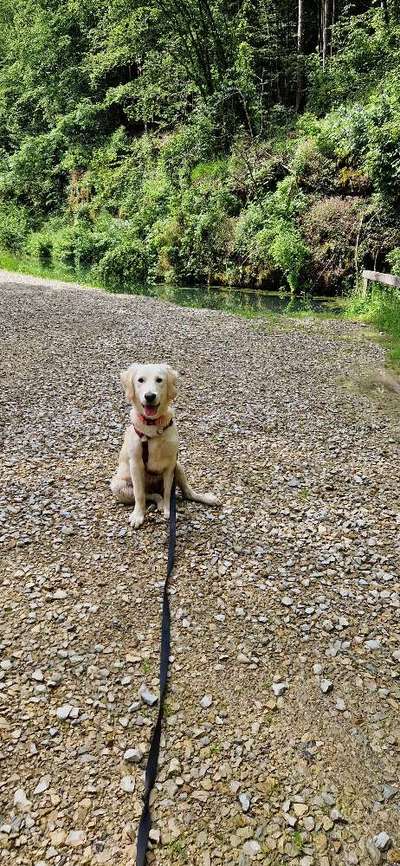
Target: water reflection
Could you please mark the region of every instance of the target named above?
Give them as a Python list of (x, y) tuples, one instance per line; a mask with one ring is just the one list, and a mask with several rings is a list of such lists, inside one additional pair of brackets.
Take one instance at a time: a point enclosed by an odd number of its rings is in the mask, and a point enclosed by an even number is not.
[(294, 298), (288, 294), (235, 289), (226, 289), (206, 287), (184, 287), (158, 284), (156, 285), (135, 285), (124, 288), (124, 293), (142, 295), (170, 301), (184, 307), (206, 308), (239, 314), (248, 317), (252, 317), (269, 313), (293, 315), (301, 314), (305, 315), (318, 313), (337, 314), (340, 310), (337, 299), (307, 296), (301, 296)]

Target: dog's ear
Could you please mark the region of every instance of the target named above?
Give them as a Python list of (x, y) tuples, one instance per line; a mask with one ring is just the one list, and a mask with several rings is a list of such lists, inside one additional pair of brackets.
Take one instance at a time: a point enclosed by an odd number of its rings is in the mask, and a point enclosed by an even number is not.
[(133, 403), (135, 396), (135, 389), (134, 378), (137, 368), (138, 364), (133, 364), (125, 370), (121, 371), (120, 376), (121, 382), (128, 402)]
[(166, 364), (165, 367), (167, 375), (167, 398), (169, 403), (174, 401), (176, 397), (177, 391), (177, 386), (178, 372), (172, 368), (169, 364)]

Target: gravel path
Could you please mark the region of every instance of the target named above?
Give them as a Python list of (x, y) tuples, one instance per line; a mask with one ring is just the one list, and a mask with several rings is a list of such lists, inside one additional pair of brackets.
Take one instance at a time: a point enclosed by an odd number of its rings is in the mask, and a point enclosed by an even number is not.
[(3, 481), (1, 490), (2, 598), (0, 645), (0, 863), (40, 866), (48, 864), (133, 864), (146, 750), (156, 710), (143, 703), (138, 692), (143, 684), (157, 693), (161, 587), (166, 563), (166, 528), (161, 514), (149, 514), (143, 529), (132, 535), (126, 509), (112, 501), (108, 487), (127, 417), (118, 371), (133, 360), (168, 360), (182, 372), (177, 409), (183, 460), (194, 483), (216, 491), (224, 502), (220, 511), (179, 503), (177, 564), (171, 592), (173, 612), (173, 663), (160, 770), (154, 801), (154, 847), (148, 862), (162, 866), (247, 866), (252, 863), (322, 866), (400, 862), (400, 763), (399, 400), (378, 389), (357, 386), (358, 379), (383, 366), (383, 352), (358, 325), (328, 321), (246, 320), (212, 311), (184, 309), (151, 299), (119, 295), (0, 273), (3, 452)]

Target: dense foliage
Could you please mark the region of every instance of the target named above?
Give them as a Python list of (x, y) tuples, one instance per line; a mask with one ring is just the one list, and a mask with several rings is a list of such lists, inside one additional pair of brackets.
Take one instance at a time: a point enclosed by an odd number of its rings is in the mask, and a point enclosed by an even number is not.
[(98, 279), (110, 286), (147, 280), (305, 288), (332, 291), (351, 285), (362, 266), (399, 271), (400, 231), (397, 214), (400, 204), (400, 11), (396, 0), (381, 3), (301, 0), (295, 8), (288, 0), (142, 0), (0, 0), (0, 247), (50, 262), (93, 269)]

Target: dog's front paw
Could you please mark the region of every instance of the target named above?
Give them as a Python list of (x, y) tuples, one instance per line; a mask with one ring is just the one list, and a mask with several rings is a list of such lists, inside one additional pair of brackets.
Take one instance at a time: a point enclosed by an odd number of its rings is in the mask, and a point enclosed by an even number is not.
[(142, 512), (137, 512), (135, 509), (131, 515), (129, 519), (130, 525), (135, 529), (139, 528), (143, 523), (144, 521), (144, 513)]
[(163, 514), (164, 518), (168, 520), (170, 517), (170, 509), (169, 505), (163, 507)]

